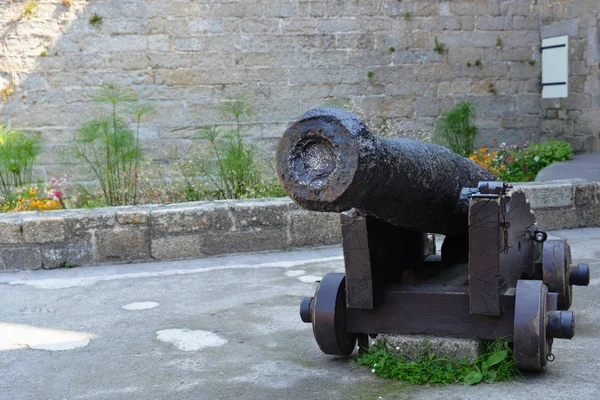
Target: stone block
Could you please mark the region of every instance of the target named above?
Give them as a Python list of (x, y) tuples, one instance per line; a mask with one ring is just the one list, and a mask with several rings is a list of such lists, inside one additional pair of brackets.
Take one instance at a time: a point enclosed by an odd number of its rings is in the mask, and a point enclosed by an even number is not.
[(517, 183), (514, 185), (516, 189), (521, 189), (525, 194), (529, 203), (533, 209), (559, 208), (574, 207), (574, 186), (572, 182), (566, 181), (565, 182), (555, 183), (550, 183), (546, 182), (542, 183)]
[(219, 19), (215, 20), (193, 20), (188, 22), (188, 28), (190, 33), (219, 33), (223, 32), (223, 21)]
[(26, 243), (35, 243), (37, 244), (61, 242), (65, 240), (66, 223), (63, 217), (33, 215), (23, 219), (22, 227), (23, 231), (23, 237)]
[(255, 252), (271, 250), (280, 250), (288, 246), (287, 233), (285, 227), (273, 227), (263, 228), (256, 227), (244, 231), (226, 232), (212, 232), (205, 235), (202, 250), (206, 255), (217, 255), (234, 253)]
[(557, 36), (567, 35), (570, 37), (577, 37), (579, 30), (579, 19), (573, 19), (571, 20), (544, 26), (540, 28), (541, 39)]
[(150, 216), (149, 223), (155, 234), (187, 232), (208, 232), (212, 230), (230, 230), (233, 226), (233, 222), (229, 214), (228, 206), (225, 204), (218, 205), (204, 202), (202, 203), (187, 203), (159, 208), (151, 211)]
[(65, 213), (65, 220), (69, 236), (74, 238), (89, 237), (90, 231), (98, 229), (108, 229), (114, 227), (116, 220), (114, 210), (110, 208), (95, 208), (97, 209), (83, 210), (75, 210)]
[(244, 230), (249, 228), (262, 227), (279, 227), (287, 225), (287, 213), (290, 208), (290, 201), (286, 198), (274, 199), (252, 200), (236, 202), (230, 206), (231, 214), (237, 230)]
[(583, 227), (584, 218), (582, 210), (578, 210), (574, 208), (549, 208), (547, 209), (535, 209), (534, 213), (536, 218), (537, 225), (540, 229), (547, 230), (571, 229)]
[(289, 245), (295, 247), (322, 245), (329, 245), (341, 243), (341, 225), (339, 213), (328, 213), (316, 212), (305, 210), (296, 210), (289, 213), (290, 222), (289, 229)]
[(22, 228), (22, 221), (20, 216), (6, 215), (0, 215), (0, 244), (15, 244), (22, 243), (23, 239)]
[(152, 238), (151, 243), (151, 257), (156, 260), (168, 260), (205, 257), (206, 255), (203, 251), (203, 237), (199, 234), (189, 234), (187, 235), (171, 235), (162, 237)]
[(127, 227), (119, 227), (112, 229), (104, 229), (95, 231), (93, 244), (94, 262), (100, 263), (113, 262), (124, 262), (141, 261), (150, 259), (150, 248), (149, 231), (148, 227), (133, 226)]
[(93, 256), (93, 248), (91, 243), (79, 243), (77, 244), (53, 245), (45, 245), (41, 247), (41, 259), (43, 269), (53, 269), (63, 267), (67, 264), (71, 266), (82, 266), (94, 263)]
[(40, 245), (31, 245), (29, 246), (3, 246), (0, 249), (0, 270), (8, 271), (21, 270), (36, 270), (42, 268), (42, 262), (40, 249)]
[(385, 334), (378, 337), (378, 341), (383, 341), (390, 352), (403, 355), (410, 359), (414, 359), (418, 358), (424, 354), (434, 353), (437, 357), (458, 360), (467, 360), (472, 362), (485, 350), (482, 346), (479, 340), (457, 338), (445, 337), (429, 337), (422, 335), (393, 335)]
[(115, 213), (116, 218), (117, 222), (121, 225), (145, 225), (148, 223), (149, 213), (149, 209), (144, 209), (126, 208), (124, 209), (117, 209)]
[(575, 200), (575, 206), (580, 207), (597, 206), (598, 202), (597, 191), (597, 185), (594, 183), (586, 183), (584, 184), (579, 184), (575, 185)]

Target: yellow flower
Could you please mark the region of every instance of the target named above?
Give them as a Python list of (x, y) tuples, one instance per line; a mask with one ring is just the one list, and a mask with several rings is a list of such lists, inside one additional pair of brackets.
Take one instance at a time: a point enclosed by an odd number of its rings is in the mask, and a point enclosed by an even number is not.
[(36, 193), (36, 189), (30, 189), (29, 192), (30, 195), (35, 195)]
[(481, 148), (478, 150), (482, 153), (485, 153), (487, 150), (487, 148)]

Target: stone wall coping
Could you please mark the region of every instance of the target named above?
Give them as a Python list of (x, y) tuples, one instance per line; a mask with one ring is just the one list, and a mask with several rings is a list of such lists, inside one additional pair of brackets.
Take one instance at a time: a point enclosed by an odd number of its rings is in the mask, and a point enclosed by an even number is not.
[[(335, 245), (341, 243), (340, 221), (337, 213), (321, 213), (304, 210), (287, 198), (210, 201), (157, 205), (128, 206), (43, 212), (28, 212), (0, 215), (0, 270), (51, 269), (66, 266), (92, 265), (199, 258), (225, 254), (281, 250), (292, 247)], [(600, 183), (576, 179), (545, 182), (515, 183), (514, 190), (523, 190), (536, 215), (538, 226), (544, 230), (566, 229), (600, 225)]]

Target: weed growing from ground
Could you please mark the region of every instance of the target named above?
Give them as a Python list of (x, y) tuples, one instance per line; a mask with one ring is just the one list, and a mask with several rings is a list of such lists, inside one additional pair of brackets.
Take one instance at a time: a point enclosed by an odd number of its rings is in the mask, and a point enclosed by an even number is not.
[(23, 9), (22, 16), (26, 18), (33, 16), (33, 15), (38, 8), (38, 4), (37, 1), (28, 1), (30, 2), (26, 3)]
[(482, 382), (490, 383), (518, 379), (521, 375), (515, 364), (512, 351), (507, 343), (500, 338), (487, 344), (485, 353), (472, 362), (438, 357), (432, 352), (426, 342), (423, 352), (413, 357), (390, 351), (385, 343), (380, 342), (370, 351), (357, 357), (355, 361), (357, 365), (370, 367), (372, 372), (386, 379), (398, 379), (413, 384), (437, 383), (442, 384), (462, 383), (466, 385), (472, 385)]
[(439, 42), (437, 36), (434, 38), (435, 44), (434, 49), (433, 49), (436, 53), (441, 54), (445, 53), (447, 50), (446, 45), (443, 43)]
[(103, 20), (103, 17), (96, 13), (95, 13), (90, 17), (89, 22), (89, 24), (92, 25), (98, 25), (102, 24)]

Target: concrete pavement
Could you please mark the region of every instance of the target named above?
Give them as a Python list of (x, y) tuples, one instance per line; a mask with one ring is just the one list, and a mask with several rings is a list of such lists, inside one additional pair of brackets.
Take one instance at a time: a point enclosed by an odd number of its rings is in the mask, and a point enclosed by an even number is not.
[(554, 352), (557, 361), (548, 365), (543, 374), (529, 375), (521, 382), (465, 387), (459, 385), (441, 386), (410, 386), (377, 378), (366, 368), (353, 366), (348, 359), (326, 356), (317, 349), (310, 326), (301, 322), (298, 313), (299, 300), (314, 293), (315, 281), (327, 273), (344, 270), (341, 249), (337, 247), (287, 252), (230, 256), (197, 260), (10, 273), (0, 274), (0, 400), (57, 399), (393, 399), (539, 399), (546, 398), (593, 399), (599, 396), (600, 312), (600, 228), (552, 232), (555, 236), (570, 238), (574, 262), (589, 262), (593, 279), (589, 287), (575, 287), (573, 307), (577, 320), (576, 337), (571, 340), (555, 340)]
[(600, 153), (591, 153), (574, 156), (571, 160), (562, 162), (554, 163), (541, 170), (536, 177), (536, 182), (543, 182), (555, 180), (579, 178), (594, 182), (600, 182)]

